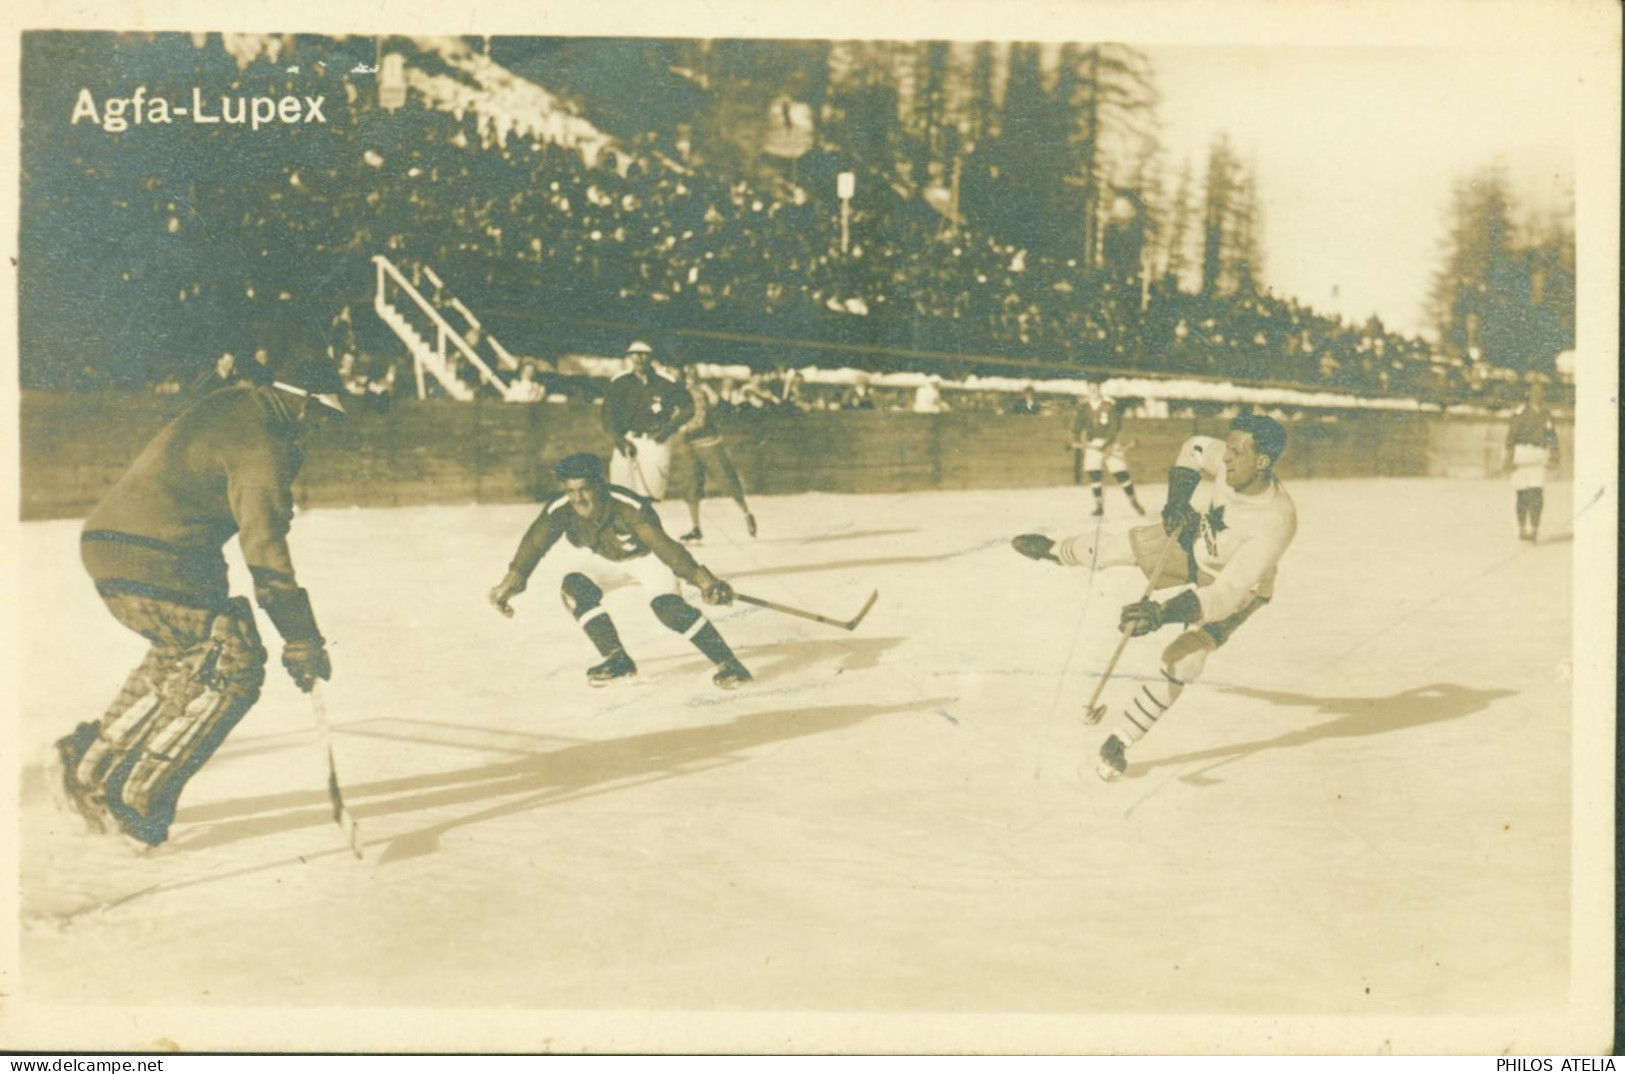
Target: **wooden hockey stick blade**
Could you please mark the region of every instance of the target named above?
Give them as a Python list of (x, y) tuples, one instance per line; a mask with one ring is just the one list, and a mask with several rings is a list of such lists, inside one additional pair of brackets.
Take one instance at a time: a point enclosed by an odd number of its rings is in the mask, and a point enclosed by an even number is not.
[(874, 590), (857, 615), (842, 625), (847, 631), (853, 631), (865, 617), (878, 600), (878, 590)]
[(359, 859), (364, 857), (358, 824), (344, 803), (337, 776), (336, 765), (330, 748), (329, 752), (329, 772), (328, 789), (333, 808), (333, 817), (353, 854)]
[(852, 619), (843, 621), (743, 593), (735, 592), (735, 600), (785, 614), (814, 621), (849, 631), (853, 631), (866, 615), (878, 599), (878, 589), (870, 596), (860, 612)]
[(331, 740), (331, 731), (326, 714), (325, 701), (318, 685), (313, 685), (309, 695), (320, 746), (325, 754), (328, 765), (327, 789), (332, 807), (333, 819), (340, 829), (349, 847), (357, 859), (364, 858), (358, 824), (344, 802), (338, 778), (336, 761)]

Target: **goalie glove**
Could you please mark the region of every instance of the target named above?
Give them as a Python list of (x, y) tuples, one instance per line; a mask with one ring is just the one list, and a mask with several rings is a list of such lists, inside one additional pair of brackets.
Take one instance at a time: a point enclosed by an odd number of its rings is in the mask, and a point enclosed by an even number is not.
[(323, 638), (318, 638), (285, 642), (282, 655), (282, 663), (296, 685), (302, 692), (311, 693), (317, 680), (330, 680), (332, 672), (331, 661), (325, 649)]
[(1170, 623), (1187, 624), (1201, 618), (1201, 604), (1195, 590), (1187, 589), (1166, 602), (1147, 599), (1123, 606), (1120, 618), (1120, 629), (1132, 636), (1139, 636), (1153, 632)]
[(492, 588), (488, 595), (489, 602), (503, 615), (510, 618), (514, 615), (514, 610), (508, 602), (526, 588), (525, 580), (513, 571), (509, 571), (498, 585)]
[(1061, 562), (1053, 551), (1055, 542), (1046, 536), (1039, 534), (1023, 534), (1012, 539), (1012, 546), (1015, 551), (1022, 555), (1035, 560), (1046, 560), (1057, 563)]

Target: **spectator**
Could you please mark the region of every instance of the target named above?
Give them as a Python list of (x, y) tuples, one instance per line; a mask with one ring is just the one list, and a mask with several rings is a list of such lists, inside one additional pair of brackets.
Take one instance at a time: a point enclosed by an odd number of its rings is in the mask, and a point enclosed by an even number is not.
[(949, 409), (944, 401), (939, 387), (941, 378), (933, 374), (925, 380), (916, 391), (912, 408), (913, 412), (931, 414), (944, 412)]
[(1021, 395), (1010, 404), (1009, 411), (1012, 415), (1033, 416), (1039, 415), (1042, 411), (1038, 401), (1035, 388), (1029, 384), (1024, 389)]
[(508, 384), (504, 396), (507, 402), (524, 403), (537, 403), (545, 400), (547, 395), (546, 387), (536, 379), (536, 363), (532, 360), (525, 360), (521, 367), (519, 376)]
[(838, 405), (841, 410), (870, 411), (876, 410), (876, 401), (870, 390), (869, 377), (860, 375), (844, 392)]

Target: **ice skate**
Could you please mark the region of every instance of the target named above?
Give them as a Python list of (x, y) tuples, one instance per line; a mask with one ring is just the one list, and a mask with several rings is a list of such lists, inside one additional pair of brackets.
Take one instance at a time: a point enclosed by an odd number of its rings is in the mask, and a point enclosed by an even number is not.
[(1099, 763), (1097, 767), (1097, 773), (1101, 779), (1109, 782), (1117, 780), (1125, 773), (1127, 765), (1126, 758), (1126, 746), (1116, 734), (1110, 736), (1101, 746)]
[(749, 536), (753, 538), (757, 537), (757, 524), (753, 514), (747, 512), (744, 516), (745, 525)]
[(76, 770), (86, 751), (95, 740), (98, 730), (96, 723), (81, 723), (73, 733), (58, 740), (47, 762), (46, 778), (54, 800), (63, 811), (71, 811), (83, 820), (88, 832), (98, 834), (107, 832), (112, 819), (95, 795), (77, 779)]
[(737, 660), (730, 660), (722, 665), (713, 678), (714, 683), (719, 687), (726, 690), (734, 690), (753, 680), (751, 673)]
[(1130, 498), (1130, 502), (1137, 515), (1144, 517), (1146, 513), (1145, 509), (1137, 499)]
[(699, 544), (703, 539), (703, 535), (700, 527), (694, 527), (689, 531), (681, 535), (679, 539), (682, 543), (689, 544)]
[(122, 819), (118, 822), (119, 830), (125, 844), (134, 851), (142, 855), (148, 855), (167, 843), (169, 827), (168, 822), (132, 816), (128, 819)]
[(1103, 517), (1104, 513), (1103, 505), (1097, 504), (1091, 513), (1090, 517), (1097, 518)]
[(637, 676), (636, 664), (624, 650), (619, 650), (602, 662), (588, 669), (587, 673), (589, 684), (594, 687), (599, 687), (620, 681), (630, 681)]

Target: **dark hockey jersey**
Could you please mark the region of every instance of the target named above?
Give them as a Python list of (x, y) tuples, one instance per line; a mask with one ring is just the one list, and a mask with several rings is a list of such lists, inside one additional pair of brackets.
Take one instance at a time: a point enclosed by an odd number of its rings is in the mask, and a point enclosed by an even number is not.
[(528, 579), (544, 555), (563, 537), (576, 547), (586, 549), (609, 561), (620, 562), (653, 554), (683, 580), (696, 585), (700, 566), (686, 548), (665, 533), (651, 501), (618, 485), (606, 485), (598, 511), (588, 519), (577, 514), (562, 491), (549, 499), (522, 539), (509, 568), (522, 579)]
[(297, 426), (269, 388), (244, 386), (219, 389), (186, 409), (150, 442), (83, 524), (82, 559), (99, 590), (140, 592), (202, 607), (215, 607), (227, 598), (228, 587), (223, 545), (235, 534), (257, 583), (268, 579), (282, 585), (294, 585), (294, 571), (286, 539), (293, 514), (291, 486), (303, 459), (296, 441)]
[(1100, 445), (1116, 440), (1122, 428), (1121, 412), (1114, 400), (1103, 398), (1097, 404), (1086, 399), (1081, 400), (1074, 418), (1073, 429), (1073, 439)]
[(687, 389), (658, 373), (650, 372), (647, 385), (635, 373), (627, 372), (612, 380), (605, 397), (601, 419), (604, 428), (614, 440), (630, 435), (665, 440), (693, 414), (693, 401)]

